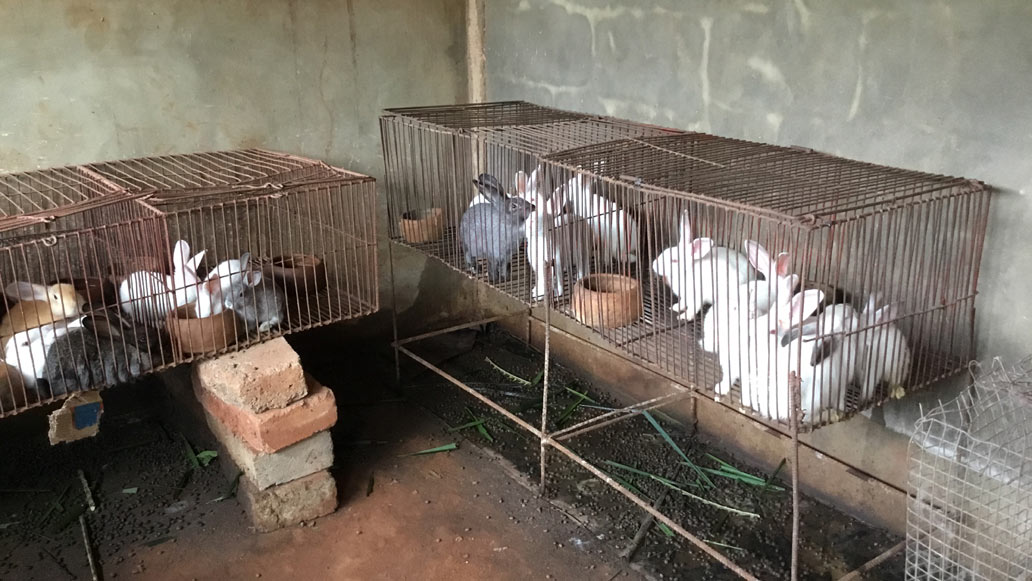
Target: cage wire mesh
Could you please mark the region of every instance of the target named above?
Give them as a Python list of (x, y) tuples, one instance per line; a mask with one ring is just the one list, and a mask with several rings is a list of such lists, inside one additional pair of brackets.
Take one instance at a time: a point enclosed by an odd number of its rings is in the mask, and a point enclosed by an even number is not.
[(989, 189), (979, 182), (873, 165), (794, 148), (785, 148), (560, 111), (520, 102), (388, 110), (380, 120), (387, 173), (390, 237), (415, 247), (525, 303), (548, 305), (585, 325), (622, 354), (777, 425), (790, 424), (790, 374), (799, 376), (803, 430), (833, 422), (961, 371), (974, 356), (973, 319), (977, 279), (988, 214)]
[(919, 419), (910, 444), (908, 491), (906, 580), (991, 580), (1032, 578), (1032, 358), (1027, 358), (1008, 370), (998, 360), (955, 399), (938, 406)]
[(76, 391), (106, 387), (177, 364), (242, 348), (280, 335), (371, 313), (378, 308), (374, 179), (295, 156), (260, 150), (244, 150), (145, 158), (0, 176), (0, 285), (5, 291), (0, 337), (4, 344), (4, 373), (0, 381), (0, 417), (58, 399)]
[[(487, 104), (391, 109), (380, 118), (388, 188), (388, 224), (390, 239), (426, 252), (458, 270), (490, 284), (507, 295), (528, 305), (544, 297), (546, 287), (557, 293), (571, 290), (572, 281), (567, 273), (563, 285), (542, 285), (545, 275), (536, 275), (554, 255), (561, 263), (571, 261), (570, 244), (580, 254), (590, 251), (590, 243), (584, 244), (570, 232), (585, 230), (585, 220), (576, 218), (560, 223), (554, 235), (551, 231), (560, 212), (545, 208), (552, 186), (543, 182), (543, 172), (535, 172), (542, 156), (552, 152), (617, 139), (671, 134), (676, 131), (622, 120), (562, 111), (522, 102), (504, 102)], [(600, 262), (590, 269), (601, 272), (638, 269), (634, 262), (604, 264)]]
[(961, 371), (974, 356), (973, 321), (978, 272), (988, 215), (989, 190), (979, 182), (872, 165), (796, 148), (787, 148), (693, 133), (594, 144), (545, 156), (543, 166), (561, 199), (591, 200), (588, 221), (603, 220), (605, 233), (617, 245), (622, 224), (638, 222), (640, 244), (638, 278), (619, 283), (640, 293), (641, 309), (625, 319), (614, 315), (613, 300), (604, 294), (587, 302), (555, 300), (557, 310), (593, 327), (613, 345), (640, 360), (765, 420), (787, 426), (791, 418), (790, 376), (798, 376), (803, 430), (837, 421)]

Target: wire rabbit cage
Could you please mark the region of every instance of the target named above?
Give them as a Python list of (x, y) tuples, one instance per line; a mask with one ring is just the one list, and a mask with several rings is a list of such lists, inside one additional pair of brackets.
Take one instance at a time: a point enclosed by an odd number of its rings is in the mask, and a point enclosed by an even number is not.
[(995, 360), (992, 369), (983, 374), (954, 400), (941, 404), (922, 417), (911, 440), (909, 464), (906, 573), (907, 580), (986, 580), (1032, 578), (1032, 406), (1032, 359), (1026, 359), (1009, 370)]
[[(576, 147), (620, 139), (673, 134), (674, 130), (604, 117), (572, 113), (521, 102), (507, 102), (475, 105), (390, 109), (380, 118), (388, 187), (388, 221), (390, 238), (436, 257), (456, 269), (485, 282), (527, 305), (544, 298), (535, 271), (546, 248), (524, 245), (531, 206), (537, 202), (531, 176), (543, 155)], [(624, 267), (633, 268), (635, 256), (630, 255)], [(525, 173), (527, 179), (517, 185), (516, 175)], [(517, 187), (522, 187), (522, 195), (515, 195)]]
[[(485, 104), (387, 110), (381, 119), (391, 239), (429, 254), (526, 305), (528, 316), (543, 322), (544, 368), (540, 425), (533, 425), (503, 405), (438, 368), (411, 349), (410, 344), (463, 327), (457, 326), (395, 341), (396, 350), (433, 370), (541, 440), (541, 485), (546, 481), (546, 449), (560, 451), (743, 578), (755, 578), (569, 447), (568, 440), (693, 395), (711, 396), (790, 436), (797, 452), (800, 432), (833, 422), (961, 371), (974, 354), (974, 300), (988, 213), (989, 189), (979, 182), (860, 163), (798, 148), (785, 148), (560, 111), (524, 103)], [(564, 427), (548, 419), (550, 334), (585, 340), (562, 330), (573, 321), (612, 353), (673, 380), (668, 387), (651, 389), (648, 398)], [(793, 486), (793, 579), (798, 564), (799, 487)], [(791, 463), (793, 483), (798, 483), (798, 462)]]
[[(651, 260), (641, 277), (619, 283), (641, 291), (641, 316), (618, 320), (602, 301), (554, 301), (559, 311), (597, 328), (618, 349), (763, 419), (788, 426), (794, 396), (801, 405), (800, 427), (807, 429), (833, 422), (961, 371), (974, 356), (974, 299), (988, 213), (989, 190), (979, 182), (865, 164), (797, 148), (786, 148), (692, 133), (591, 145), (546, 156), (542, 167), (561, 199), (591, 199), (592, 210), (614, 204), (613, 211), (584, 213), (588, 220), (601, 220), (613, 240), (627, 212), (640, 221), (641, 254)], [(791, 393), (791, 375), (799, 379), (799, 393)]]
[(371, 178), (294, 156), (260, 150), (245, 150), (136, 159), (0, 176), (0, 282), (5, 294), (0, 336), (4, 343), (5, 364), (0, 393), (0, 415), (7, 415), (81, 391), (114, 385), (173, 365), (238, 349), (276, 336), (374, 312), (378, 307), (375, 217), (375, 183)]

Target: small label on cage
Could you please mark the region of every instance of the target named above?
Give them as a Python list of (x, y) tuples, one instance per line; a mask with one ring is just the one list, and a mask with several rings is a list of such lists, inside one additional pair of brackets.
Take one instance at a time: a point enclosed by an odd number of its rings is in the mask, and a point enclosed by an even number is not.
[(50, 414), (48, 435), (51, 445), (78, 440), (96, 435), (99, 430), (99, 422), (103, 412), (103, 403), (98, 392), (92, 391), (73, 395), (66, 400), (62, 407)]

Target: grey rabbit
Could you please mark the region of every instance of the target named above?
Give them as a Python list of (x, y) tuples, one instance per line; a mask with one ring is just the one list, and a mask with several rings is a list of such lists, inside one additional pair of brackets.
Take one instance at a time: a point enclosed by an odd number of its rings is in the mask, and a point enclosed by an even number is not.
[(283, 291), (276, 285), (270, 282), (261, 285), (263, 276), (261, 271), (251, 270), (243, 273), (239, 282), (235, 281), (230, 291), (224, 298), (224, 306), (234, 311), (244, 322), (248, 330), (262, 333), (267, 332), (282, 322), (285, 312), (285, 297)]
[(460, 224), (460, 237), (463, 248), (466, 267), (475, 272), (477, 259), (484, 258), (488, 263), (488, 277), (490, 282), (497, 283), (507, 279), (512, 255), (517, 252), (525, 236), (524, 222), (536, 207), (524, 199), (506, 196), (497, 180), (485, 173), (472, 182), (477, 186), (479, 193), (487, 199), (488, 203), (477, 203), (468, 208), (463, 215)]
[(153, 369), (156, 361), (160, 365), (164, 353), (170, 354), (169, 345), (162, 330), (142, 324), (134, 324), (115, 310), (107, 310), (87, 316), (82, 328), (73, 330), (55, 340), (46, 353), (43, 379), (47, 381), (52, 397), (60, 396), (71, 392), (124, 383)]

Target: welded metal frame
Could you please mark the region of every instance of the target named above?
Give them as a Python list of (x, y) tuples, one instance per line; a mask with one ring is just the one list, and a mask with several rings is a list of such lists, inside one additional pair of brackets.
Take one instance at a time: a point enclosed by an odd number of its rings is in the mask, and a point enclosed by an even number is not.
[[(799, 497), (799, 453), (803, 411), (797, 377), (791, 377), (789, 421), (767, 421), (713, 396), (683, 377), (649, 361), (633, 359), (612, 340), (603, 346), (562, 330), (551, 323), (553, 315), (570, 316), (561, 310), (552, 289), (548, 288), (543, 304), (509, 287), (492, 285), (494, 289), (527, 306), (528, 329), (532, 319), (543, 323), (544, 360), (541, 423), (537, 427), (508, 411), (505, 407), (418, 355), (409, 348), (411, 343), (459, 330), (515, 316), (510, 314), (453, 326), (403, 339), (398, 337), (397, 308), (391, 308), (397, 373), (400, 381), (400, 356), (406, 356), (463, 390), (540, 440), (540, 491), (546, 493), (548, 448), (558, 451), (619, 492), (707, 554), (745, 579), (756, 578), (729, 558), (663, 514), (657, 507), (624, 487), (563, 443), (569, 439), (686, 398), (703, 396), (719, 402), (726, 407), (787, 436), (791, 447), (792, 523), (791, 579), (798, 578), (800, 520)], [(434, 158), (434, 163), (455, 163), (464, 155), (484, 155), (489, 162), (500, 154), (488, 151), (493, 147), (552, 166), (545, 174), (560, 172), (588, 173), (565, 155), (589, 155), (594, 148), (604, 152), (609, 146), (603, 139), (567, 150), (553, 145), (547, 131), (560, 131), (564, 124), (591, 123), (627, 123), (622, 121), (550, 109), (519, 102), (506, 102), (444, 107), (390, 109), (381, 119), (387, 177), (389, 253), (393, 306), (397, 305), (394, 284), (393, 244), (399, 244), (419, 250), (485, 285), (487, 281), (460, 268), (454, 253), (449, 254), (444, 246), (431, 251), (403, 239), (399, 224), (406, 207), (390, 203), (397, 196), (410, 199), (418, 188), (417, 179), (432, 190), (429, 194), (438, 205), (445, 206), (440, 196), (449, 196), (448, 188), (462, 188), (468, 175), (446, 177), (401, 175), (403, 170), (390, 151), (397, 152), (403, 162), (416, 158), (442, 143), (451, 145), (439, 150), (441, 158)], [(559, 430), (548, 431), (548, 422), (552, 331), (602, 349), (671, 380), (678, 388), (674, 393), (639, 402)], [(711, 202), (710, 198), (660, 186), (643, 184), (640, 176), (619, 175), (603, 177), (618, 184), (696, 201)], [(674, 130), (623, 138), (633, 146), (644, 144), (665, 152), (664, 140), (680, 141), (685, 134)], [(751, 212), (761, 219), (784, 220), (785, 213), (764, 211), (754, 204), (723, 200), (723, 207)], [(427, 132), (427, 143), (406, 143), (398, 135), (399, 128), (390, 126), (391, 120), (403, 118), (407, 127)], [(809, 210), (791, 224), (804, 229), (835, 220), (834, 216), (824, 218)], [(760, 163), (781, 163), (795, 151), (813, 152), (781, 148), (765, 159), (762, 150), (753, 161)], [(845, 577), (852, 578), (884, 561), (900, 550), (898, 544)], [(509, 175), (523, 163), (502, 159), (500, 173)], [(876, 200), (854, 200), (850, 212), (864, 211)], [(899, 173), (892, 178), (905, 181), (907, 172), (879, 167), (883, 171)], [(920, 189), (911, 189), (900, 195), (912, 197), (924, 194)], [(985, 223), (973, 233), (976, 238), (984, 239)], [(976, 246), (975, 275), (977, 280), (977, 259), (981, 246), (979, 241)], [(548, 183), (563, 183), (569, 173)], [(452, 216), (457, 217), (461, 207), (451, 207)], [(966, 182), (955, 181), (949, 185), (963, 188)], [(859, 171), (876, 167), (858, 163)], [(977, 190), (985, 189), (983, 184), (969, 182)], [(478, 135), (476, 143), (467, 143), (474, 134)], [(524, 120), (532, 129), (519, 128)], [(535, 307), (542, 307), (540, 316), (534, 314)], [(393, 192), (393, 188), (402, 188), (404, 192)], [(550, 278), (554, 274), (547, 270), (544, 274)]]

